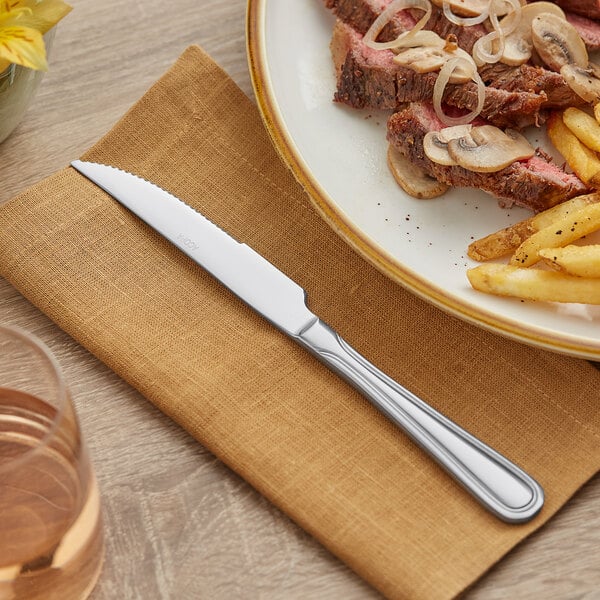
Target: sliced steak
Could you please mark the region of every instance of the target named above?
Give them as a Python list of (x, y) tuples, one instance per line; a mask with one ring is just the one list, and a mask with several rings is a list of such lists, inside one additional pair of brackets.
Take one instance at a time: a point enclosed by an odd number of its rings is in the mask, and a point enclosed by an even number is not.
[(600, 49), (600, 23), (591, 19), (571, 13), (566, 13), (567, 21), (573, 25), (584, 42), (589, 51), (595, 51)]
[(423, 138), (427, 132), (439, 130), (443, 127), (430, 104), (421, 102), (410, 104), (391, 116), (388, 122), (388, 141), (412, 162), (433, 177), (446, 184), (458, 187), (473, 187), (481, 189), (498, 198), (501, 206), (519, 205), (538, 212), (587, 191), (586, 186), (574, 175), (568, 174), (556, 165), (542, 152), (527, 160), (516, 162), (500, 171), (492, 173), (481, 173), (470, 171), (459, 166), (445, 166), (432, 162), (425, 154), (423, 148)]
[[(363, 35), (367, 32), (371, 25), (375, 20), (391, 2), (391, 0), (325, 0), (325, 6), (329, 9), (333, 11), (337, 18), (350, 26)], [(381, 41), (388, 41), (393, 39), (403, 32), (409, 30), (415, 25), (416, 21), (407, 11), (400, 11), (390, 24), (384, 29), (380, 35)]]
[(467, 26), (461, 26), (453, 23), (446, 18), (442, 9), (432, 4), (432, 14), (424, 28), (435, 32), (444, 39), (447, 39), (449, 35), (454, 35), (459, 46), (466, 51), (470, 53), (476, 41), (480, 38), (487, 34), (487, 32), (483, 25)]
[[(393, 0), (325, 0), (326, 7), (334, 12), (337, 18), (363, 35), (367, 32), (373, 22)], [(470, 52), (476, 40), (486, 34), (485, 28), (481, 25), (465, 27), (454, 24), (445, 18), (442, 9), (432, 4), (432, 14), (424, 28), (438, 33), (442, 38), (446, 39), (448, 35), (455, 35), (460, 47)], [(389, 41), (396, 38), (400, 33), (410, 30), (424, 13), (416, 9), (401, 10), (382, 31), (378, 39), (382, 41)]]
[(546, 95), (546, 99), (543, 105), (543, 109), (554, 109), (565, 108), (569, 106), (581, 106), (586, 104), (567, 84), (562, 75), (539, 66), (525, 64), (518, 66), (511, 66), (501, 63), (497, 63), (482, 66), (479, 70), (481, 76), (486, 85), (509, 91), (526, 91)]
[(590, 19), (600, 19), (600, 0), (552, 0), (567, 12), (573, 13)]
[(393, 54), (388, 51), (376, 51), (369, 48), (362, 43), (362, 36), (339, 19), (334, 26), (330, 47), (336, 72), (337, 84), (334, 99), (355, 108), (369, 108), (387, 110), (394, 110), (398, 104), (397, 97), (397, 79), (399, 71), (398, 66), (392, 62)]
[[(393, 62), (393, 52), (386, 50), (372, 50), (363, 43), (362, 36), (339, 20), (335, 25), (331, 45), (331, 49), (337, 76), (337, 89), (334, 95), (334, 100), (356, 108), (383, 109), (394, 110), (406, 102), (426, 100), (431, 101), (437, 73), (421, 74)], [(481, 116), (496, 125), (518, 127), (541, 123), (544, 117), (539, 113), (547, 99), (545, 92), (537, 92), (504, 90), (488, 86)], [(444, 100), (448, 105), (468, 111), (473, 110), (477, 103), (477, 89), (474, 83), (446, 86)]]

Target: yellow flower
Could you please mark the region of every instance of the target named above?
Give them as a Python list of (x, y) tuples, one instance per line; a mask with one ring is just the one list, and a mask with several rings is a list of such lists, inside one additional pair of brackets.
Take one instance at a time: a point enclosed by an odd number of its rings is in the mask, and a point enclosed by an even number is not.
[(47, 70), (46, 51), (42, 36), (71, 11), (71, 7), (61, 0), (0, 0), (0, 73), (4, 71), (12, 62), (32, 69), (41, 70)]

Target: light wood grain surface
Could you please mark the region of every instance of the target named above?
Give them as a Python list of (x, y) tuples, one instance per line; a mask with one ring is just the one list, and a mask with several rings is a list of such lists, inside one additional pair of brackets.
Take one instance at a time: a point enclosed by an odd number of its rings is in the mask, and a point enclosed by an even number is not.
[[(5, 281), (0, 278), (0, 322), (19, 325), (38, 335), (51, 347), (63, 367), (72, 391), (99, 480), (103, 500), (107, 546), (106, 562), (92, 600), (165, 599), (374, 599), (380, 596), (138, 394), (48, 320)], [(245, 0), (177, 0), (167, 3), (157, 0), (116, 1), (72, 0), (74, 10), (59, 26), (52, 51), (51, 68), (21, 126), (0, 148), (0, 203), (70, 162), (100, 138), (190, 44), (199, 44), (212, 55), (248, 95), (252, 96), (245, 51)], [(596, 477), (546, 526), (495, 567), (465, 596), (470, 600), (540, 599), (551, 600), (600, 599), (600, 477)]]

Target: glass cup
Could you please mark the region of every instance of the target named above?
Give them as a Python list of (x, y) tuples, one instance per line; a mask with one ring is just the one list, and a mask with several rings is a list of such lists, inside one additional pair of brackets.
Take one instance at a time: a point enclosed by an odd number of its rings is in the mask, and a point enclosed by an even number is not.
[(0, 326), (0, 600), (82, 600), (90, 594), (100, 573), (103, 557), (103, 533), (98, 488), (80, 431), (76, 414), (59, 367), (48, 349), (35, 337), (17, 328)]
[[(36, 95), (39, 86), (44, 76), (44, 72), (30, 69), (12, 63), (7, 69), (0, 74), (0, 143), (6, 139), (19, 124)], [(55, 33), (55, 27), (44, 35), (44, 41), (48, 54), (52, 45)]]

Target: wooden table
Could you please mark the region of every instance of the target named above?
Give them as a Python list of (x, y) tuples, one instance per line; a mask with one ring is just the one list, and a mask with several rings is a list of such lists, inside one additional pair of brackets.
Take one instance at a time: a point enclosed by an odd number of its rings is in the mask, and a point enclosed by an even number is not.
[[(0, 322), (20, 325), (41, 337), (58, 357), (70, 384), (100, 482), (106, 525), (107, 552), (104, 569), (92, 600), (219, 599), (368, 599), (380, 596), (137, 393), (47, 319), (4, 280), (0, 279)], [(168, 3), (160, 1), (72, 0), (74, 11), (59, 25), (52, 52), (51, 68), (24, 122), (0, 148), (0, 202), (69, 163), (101, 137), (190, 44), (200, 44), (220, 63), (247, 94), (252, 96), (245, 51), (245, 0), (178, 0)], [(531, 537), (489, 573), (467, 595), (468, 600), (545, 599), (600, 599), (600, 477), (596, 477), (542, 530)]]

